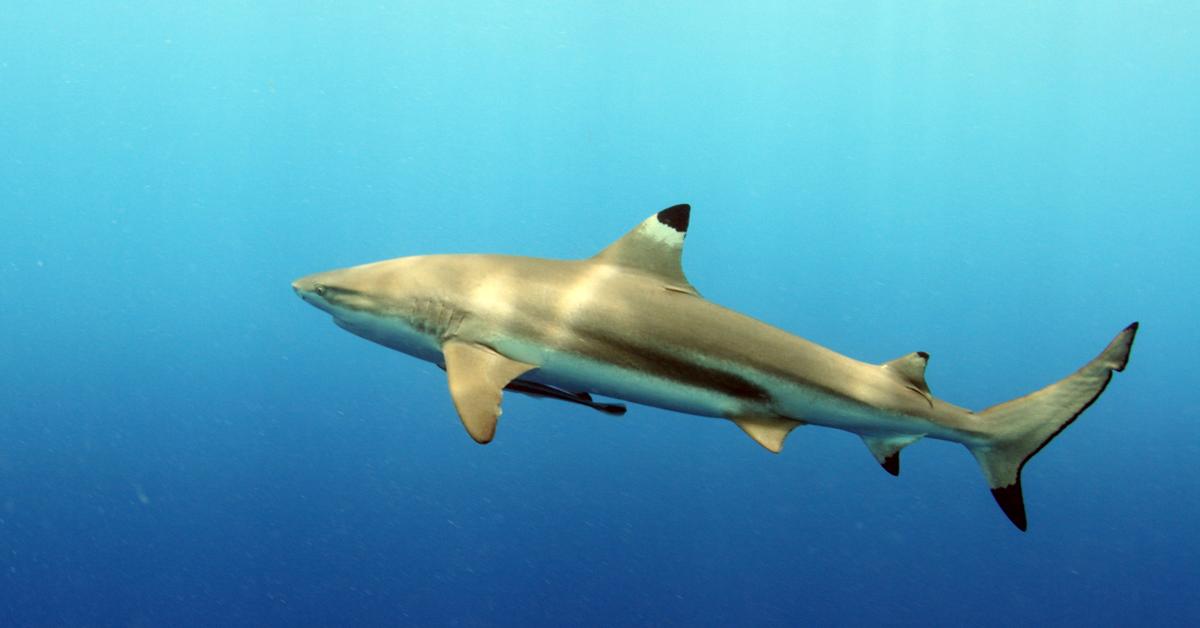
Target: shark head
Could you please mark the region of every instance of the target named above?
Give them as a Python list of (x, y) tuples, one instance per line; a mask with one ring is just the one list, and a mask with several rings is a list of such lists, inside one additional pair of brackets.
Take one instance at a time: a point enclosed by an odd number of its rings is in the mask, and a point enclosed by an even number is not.
[(337, 325), (361, 337), (410, 354), (422, 356), (436, 345), (435, 330), (426, 320), (441, 313), (430, 311), (429, 287), (421, 272), (421, 256), (416, 256), (327, 271), (302, 277), (292, 282), (292, 288), (302, 300), (329, 314)]
[(355, 267), (312, 274), (298, 279), (292, 283), (292, 288), (301, 299), (338, 319), (348, 318), (354, 312), (376, 309), (380, 306), (377, 295), (372, 295), (368, 288), (375, 278), (373, 273), (366, 272), (360, 267)]

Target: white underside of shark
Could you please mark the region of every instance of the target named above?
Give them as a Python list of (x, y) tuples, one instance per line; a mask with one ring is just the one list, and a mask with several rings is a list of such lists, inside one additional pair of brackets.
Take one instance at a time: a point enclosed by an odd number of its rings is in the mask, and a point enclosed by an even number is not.
[(881, 365), (860, 362), (703, 299), (683, 275), (680, 259), (690, 215), (690, 207), (681, 204), (656, 213), (596, 256), (583, 260), (558, 260), (492, 255), (435, 255), (403, 258), (311, 275), (292, 284), (304, 300), (331, 314), (340, 326), (361, 337), (441, 366), (447, 371), (451, 395), (464, 427), (477, 442), (488, 443), (494, 437), (503, 389), (582, 404), (613, 414), (624, 413), (624, 406), (595, 402), (594, 394), (696, 415), (729, 419), (769, 451), (779, 452), (788, 433), (803, 424), (826, 426), (859, 434), (883, 468), (898, 475), (900, 448), (926, 437), (962, 443), (977, 457), (998, 504), (1019, 529), (1027, 528), (1019, 475), (1025, 462), (1099, 397), (1114, 372), (1124, 369), (1138, 324), (1127, 326), (1097, 357), (1070, 376), (1039, 391), (977, 413), (932, 396), (923, 376), (928, 354), (912, 353)]

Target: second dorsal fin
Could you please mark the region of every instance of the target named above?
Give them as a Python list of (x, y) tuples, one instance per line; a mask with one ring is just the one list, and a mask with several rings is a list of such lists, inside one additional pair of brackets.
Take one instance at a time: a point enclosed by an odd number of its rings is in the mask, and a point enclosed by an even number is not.
[(881, 366), (897, 377), (923, 396), (929, 399), (931, 394), (925, 379), (925, 372), (929, 356), (927, 352), (914, 352), (885, 363)]
[(695, 294), (694, 289), (684, 275), (681, 263), (682, 248), (689, 224), (690, 206), (686, 204), (679, 204), (663, 210), (645, 220), (632, 230), (599, 253), (593, 259), (630, 268), (659, 277), (670, 287)]

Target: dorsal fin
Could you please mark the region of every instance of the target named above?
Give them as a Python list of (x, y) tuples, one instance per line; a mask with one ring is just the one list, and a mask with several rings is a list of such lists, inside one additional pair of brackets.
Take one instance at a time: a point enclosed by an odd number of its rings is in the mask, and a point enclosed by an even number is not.
[(695, 290), (687, 280), (682, 270), (681, 261), (682, 250), (689, 222), (690, 206), (686, 204), (679, 204), (663, 210), (645, 220), (632, 230), (599, 253), (593, 259), (627, 267), (662, 278), (669, 287), (696, 294)]
[(931, 394), (925, 379), (925, 372), (929, 355), (925, 352), (914, 352), (885, 363), (881, 366), (896, 376), (907, 384), (918, 393), (930, 400)]

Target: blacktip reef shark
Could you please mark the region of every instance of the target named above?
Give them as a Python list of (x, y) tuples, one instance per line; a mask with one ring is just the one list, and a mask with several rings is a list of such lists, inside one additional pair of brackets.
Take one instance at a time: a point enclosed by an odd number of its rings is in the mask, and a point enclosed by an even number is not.
[(363, 338), (438, 365), (446, 371), (451, 398), (469, 435), (481, 445), (494, 439), (503, 389), (580, 404), (613, 414), (623, 414), (625, 406), (594, 401), (593, 394), (690, 414), (729, 419), (765, 449), (778, 453), (792, 429), (808, 423), (857, 433), (884, 470), (898, 476), (900, 449), (924, 437), (962, 443), (977, 459), (998, 505), (1021, 531), (1027, 528), (1020, 473), (1026, 462), (1094, 402), (1116, 372), (1125, 368), (1138, 326), (1136, 322), (1122, 330), (1099, 355), (1070, 376), (1031, 394), (975, 413), (933, 397), (924, 377), (928, 354), (917, 351), (882, 364), (860, 362), (702, 298), (682, 272), (681, 256), (690, 216), (689, 205), (675, 205), (650, 217), (595, 256), (577, 261), (494, 255), (437, 255), (406, 257), (311, 275), (293, 282), (294, 291), (305, 301), (331, 315), (337, 325)]

